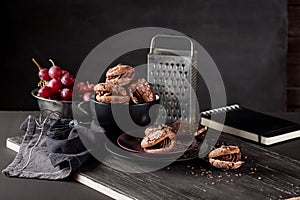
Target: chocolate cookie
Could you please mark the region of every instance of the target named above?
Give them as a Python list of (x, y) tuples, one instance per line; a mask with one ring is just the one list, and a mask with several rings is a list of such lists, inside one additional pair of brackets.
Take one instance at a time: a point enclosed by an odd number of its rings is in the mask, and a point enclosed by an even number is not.
[(145, 132), (146, 135), (141, 142), (141, 146), (144, 150), (145, 152), (150, 153), (160, 153), (167, 152), (173, 149), (173, 148), (175, 144), (175, 139), (176, 135), (175, 132), (173, 132), (172, 128), (166, 125), (160, 125), (158, 126), (151, 126), (146, 129)]
[(128, 65), (118, 64), (118, 65), (114, 67), (109, 69), (106, 74), (106, 83), (121, 85), (123, 85), (127, 84), (131, 82), (134, 76), (135, 70), (134, 68)]
[(244, 162), (239, 160), (242, 158), (241, 157), (240, 149), (236, 146), (227, 146), (223, 145), (219, 148), (215, 149), (208, 154), (209, 162), (212, 166), (219, 168), (230, 169), (236, 169), (240, 167)]
[(155, 100), (156, 98), (155, 93), (151, 84), (147, 82), (144, 78), (139, 78), (136, 82), (132, 84), (128, 87), (129, 93), (131, 99), (135, 104), (147, 102), (151, 102)]
[(157, 131), (160, 131), (164, 129), (166, 131), (174, 132), (173, 128), (170, 126), (163, 124), (161, 125), (156, 125), (150, 126), (147, 128), (146, 128), (144, 132), (146, 136), (151, 135), (149, 134), (153, 133)]
[(100, 102), (107, 103), (125, 103), (129, 102), (130, 99), (128, 95), (127, 97), (127, 94), (126, 89), (118, 85), (114, 85), (107, 83), (100, 83), (94, 86), (94, 90), (96, 94), (96, 100)]
[(137, 92), (136, 87), (136, 83), (132, 83), (128, 88), (129, 93), (131, 101), (136, 104), (144, 102), (143, 101), (143, 100), (140, 94)]
[(102, 96), (98, 94), (97, 96), (96, 94), (96, 100), (103, 103), (128, 103), (130, 99), (129, 96)]
[(107, 83), (98, 83), (98, 84), (94, 86), (94, 90), (96, 94), (100, 94), (102, 96), (109, 96), (113, 95), (113, 96), (117, 95), (121, 95), (123, 96), (127, 95), (126, 89), (121, 86), (117, 85), (115, 85)]

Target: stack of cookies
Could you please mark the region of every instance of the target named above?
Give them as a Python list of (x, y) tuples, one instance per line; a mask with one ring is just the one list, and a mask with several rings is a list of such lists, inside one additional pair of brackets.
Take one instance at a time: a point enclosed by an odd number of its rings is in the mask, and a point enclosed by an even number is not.
[(96, 100), (100, 102), (107, 103), (126, 103), (130, 102), (136, 104), (154, 101), (156, 98), (155, 93), (151, 84), (147, 82), (144, 78), (138, 78), (136, 82), (132, 82), (134, 77), (135, 72), (134, 68), (128, 65), (119, 64), (114, 67), (109, 69), (106, 74), (106, 79), (105, 83), (99, 83), (95, 85), (94, 90), (96, 94)]

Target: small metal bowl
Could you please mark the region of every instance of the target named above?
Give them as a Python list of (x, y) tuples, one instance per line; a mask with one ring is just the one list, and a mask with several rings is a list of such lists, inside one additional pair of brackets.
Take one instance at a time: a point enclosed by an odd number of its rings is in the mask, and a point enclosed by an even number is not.
[(37, 101), (40, 111), (48, 110), (53, 111), (59, 112), (63, 118), (73, 118), (72, 109), (72, 101), (61, 101), (48, 99), (37, 96), (38, 89), (35, 89), (31, 91), (32, 96), (37, 99)]

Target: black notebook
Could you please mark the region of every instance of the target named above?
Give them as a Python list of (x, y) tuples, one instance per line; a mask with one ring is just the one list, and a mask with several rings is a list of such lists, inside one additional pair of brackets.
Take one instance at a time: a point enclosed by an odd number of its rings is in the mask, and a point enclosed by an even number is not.
[[(214, 129), (238, 136), (247, 139), (266, 145), (269, 145), (288, 140), (300, 137), (300, 124), (299, 124), (279, 118), (272, 116), (243, 107), (237, 104), (227, 106), (206, 111), (201, 113), (201, 124), (210, 128)], [(212, 115), (222, 115), (226, 115), (224, 125), (220, 122), (218, 117)]]

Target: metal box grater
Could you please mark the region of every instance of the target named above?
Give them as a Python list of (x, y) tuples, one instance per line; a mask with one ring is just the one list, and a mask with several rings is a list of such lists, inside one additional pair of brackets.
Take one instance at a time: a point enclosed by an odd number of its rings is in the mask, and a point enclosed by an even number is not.
[[(193, 41), (189, 38), (184, 36), (166, 35), (157, 35), (152, 38), (150, 46), (150, 51), (148, 55), (147, 72), (147, 78), (150, 83), (152, 83), (155, 91), (161, 97), (161, 104), (164, 108), (160, 108), (157, 120), (161, 123), (171, 123), (177, 120), (186, 121), (190, 123), (195, 123), (198, 118), (198, 106), (196, 93), (197, 81), (197, 59), (196, 52), (194, 52)], [(161, 37), (164, 38), (183, 39), (190, 43), (190, 50), (176, 50), (156, 48), (154, 46), (157, 38)]]

